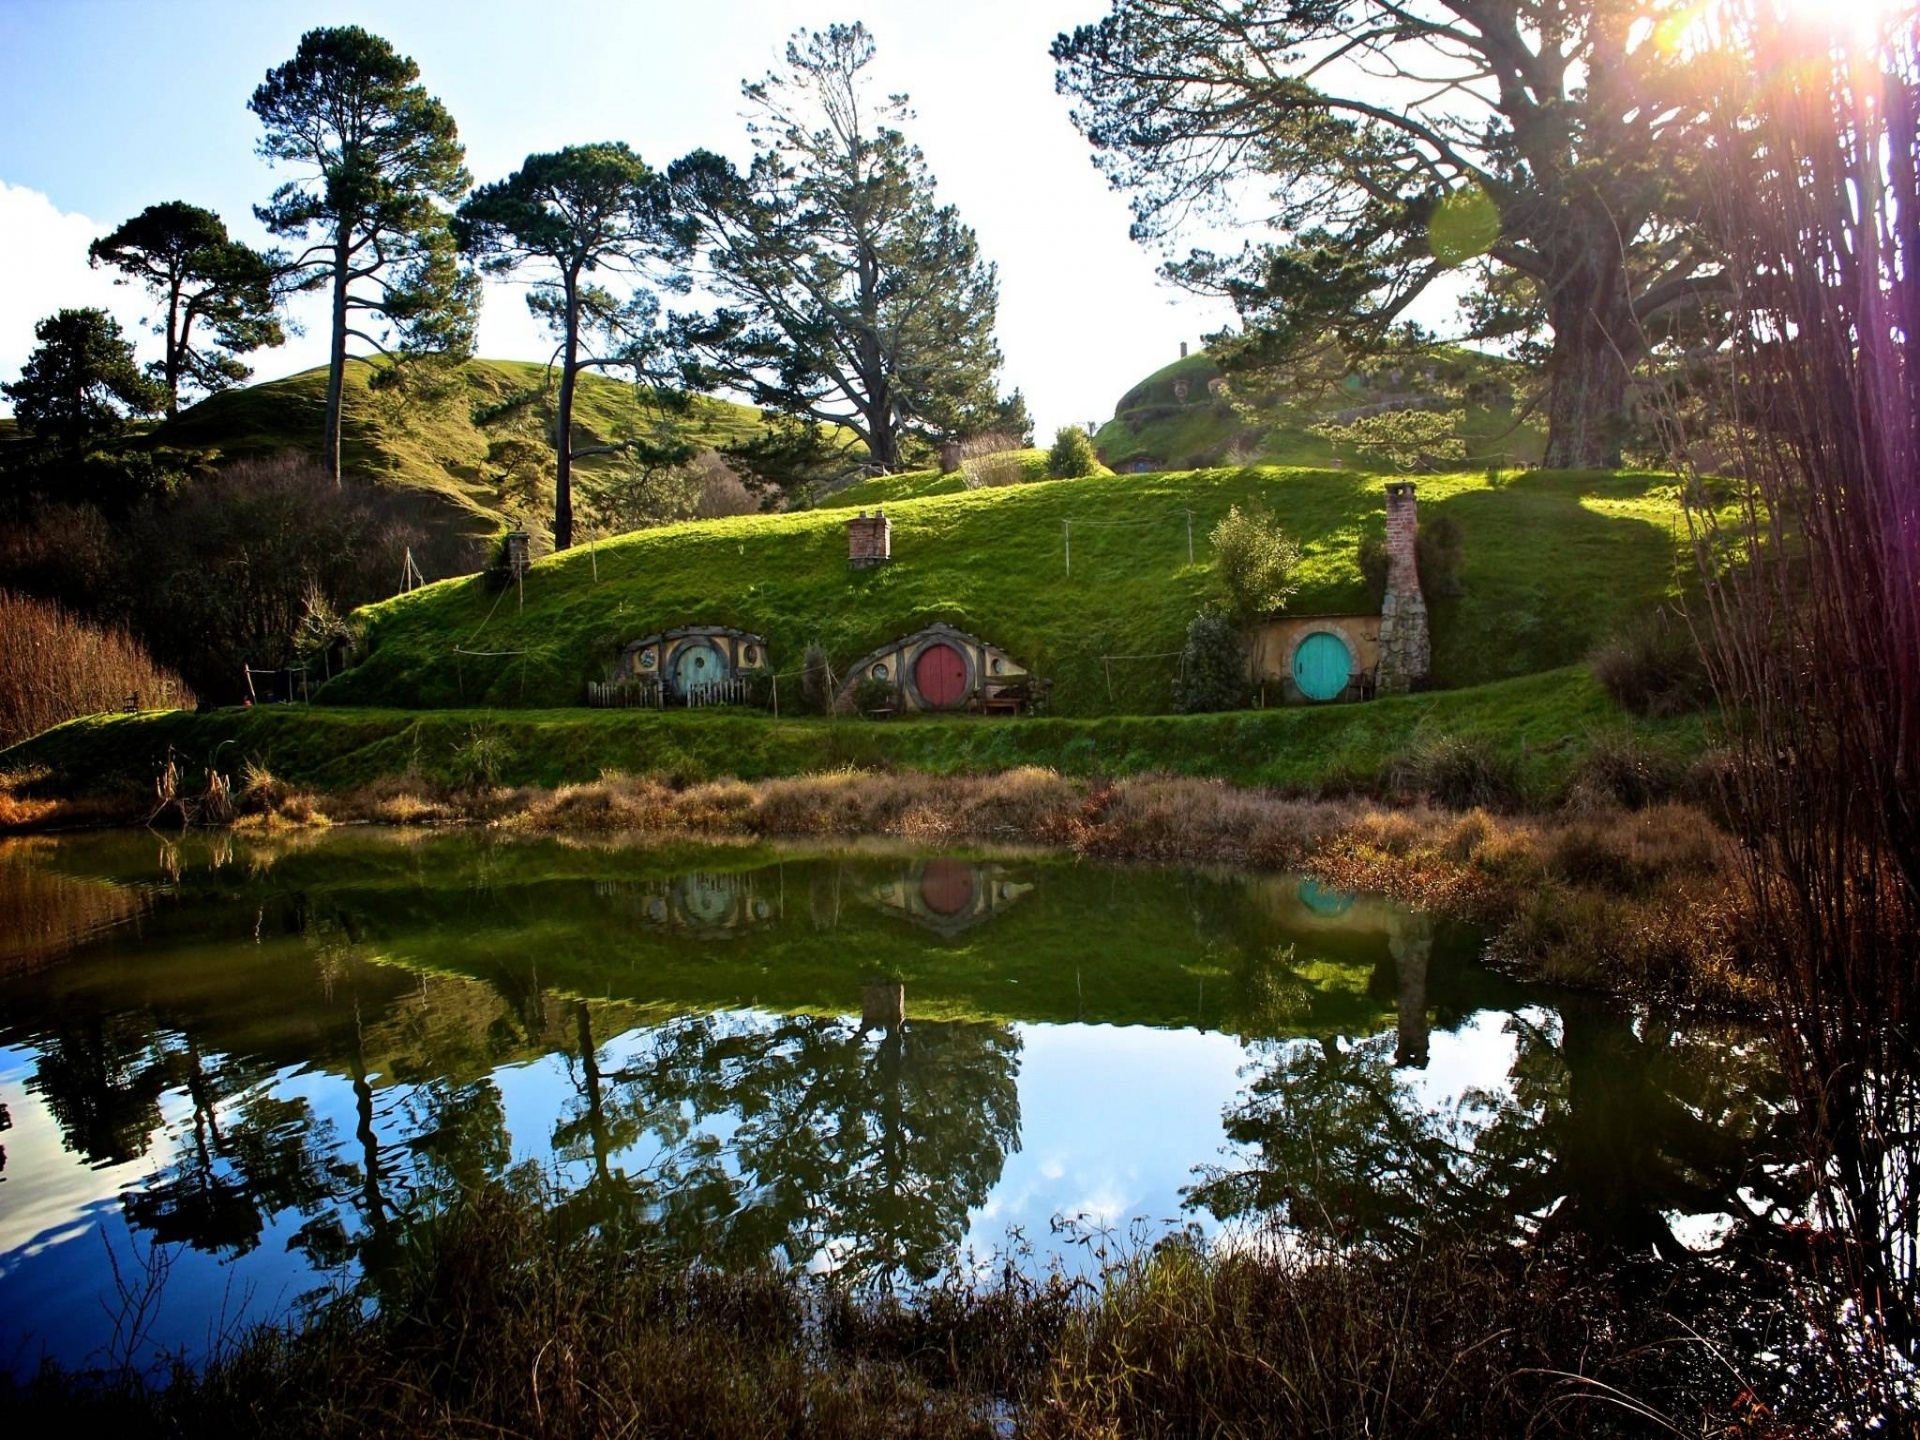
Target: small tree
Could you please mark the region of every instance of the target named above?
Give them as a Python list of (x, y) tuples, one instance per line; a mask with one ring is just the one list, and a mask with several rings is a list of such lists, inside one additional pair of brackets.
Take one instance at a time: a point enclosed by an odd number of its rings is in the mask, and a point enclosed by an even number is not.
[(1299, 548), (1258, 503), (1243, 511), (1235, 504), (1214, 528), (1209, 537), (1215, 551), (1216, 575), (1233, 618), (1248, 621), (1281, 608), (1300, 587), (1296, 574), (1300, 556)]
[(1099, 473), (1100, 464), (1089, 436), (1082, 427), (1069, 425), (1058, 430), (1048, 458), (1048, 474), (1056, 478), (1077, 478)]
[(1214, 712), (1239, 708), (1245, 704), (1250, 688), (1247, 660), (1242, 640), (1233, 625), (1223, 616), (1201, 613), (1190, 623), (1182, 656), (1181, 671), (1175, 681), (1176, 703), (1184, 713)]
[(90, 264), (119, 270), (115, 283), (139, 282), (160, 303), (163, 311), (152, 327), (163, 343), (163, 356), (149, 370), (164, 388), (168, 415), (178, 415), (182, 388), (189, 385), (208, 395), (245, 380), (252, 372), (237, 356), (284, 343), (276, 284), (278, 258), (231, 239), (221, 218), (215, 212), (177, 200), (150, 206), (89, 246)]
[(135, 360), (132, 343), (124, 339), (118, 322), (100, 308), (63, 309), (35, 324), (35, 338), (40, 342), (23, 366), (20, 379), (0, 386), (15, 408), (15, 418), (24, 429), (69, 450), (81, 450), (91, 441), (119, 432), (129, 414), (153, 414), (164, 404), (164, 390), (145, 375)]

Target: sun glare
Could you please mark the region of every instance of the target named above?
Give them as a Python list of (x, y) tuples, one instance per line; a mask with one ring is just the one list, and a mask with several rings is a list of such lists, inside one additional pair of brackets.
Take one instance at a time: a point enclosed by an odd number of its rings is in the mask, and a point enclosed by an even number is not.
[(1736, 28), (1743, 14), (1772, 12), (1795, 25), (1839, 43), (1869, 41), (1894, 26), (1920, 24), (1920, 0), (1679, 0), (1675, 3), (1657, 4), (1638, 29), (1637, 39), (1649, 39), (1662, 50), (1680, 54), (1711, 48), (1729, 28)]

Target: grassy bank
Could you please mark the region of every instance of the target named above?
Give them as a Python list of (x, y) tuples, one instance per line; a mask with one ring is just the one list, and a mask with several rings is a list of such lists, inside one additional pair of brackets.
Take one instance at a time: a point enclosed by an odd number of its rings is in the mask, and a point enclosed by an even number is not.
[(232, 776), (252, 760), (297, 787), (333, 793), (401, 774), (447, 785), (469, 778), (474, 735), (492, 736), (496, 783), (548, 787), (591, 780), (604, 771), (664, 774), (689, 783), (728, 777), (750, 781), (851, 767), (944, 774), (983, 773), (1036, 764), (1070, 776), (1188, 775), (1309, 793), (1383, 793), (1420, 786), (1419, 762), (1444, 740), (1464, 738), (1491, 763), (1501, 794), (1464, 797), (1546, 806), (1559, 803), (1596, 751), (1629, 734), (1650, 753), (1682, 767), (1704, 752), (1707, 734), (1700, 717), (1634, 722), (1583, 670), (1570, 669), (1469, 690), (1390, 698), (1363, 705), (1274, 709), (1199, 716), (1118, 716), (1095, 719), (781, 719), (746, 711), (445, 710), (420, 712), (318, 705), (100, 716), (74, 721), (0, 754), (0, 773), (35, 776), (12, 786), (15, 800), (115, 799), (150, 806), (154, 778), (172, 754), (197, 786), (210, 764)]
[(1608, 1267), (1568, 1243), (1537, 1253), (1446, 1240), (1397, 1257), (1310, 1244), (1209, 1251), (1182, 1240), (1109, 1258), (1093, 1284), (1007, 1272), (996, 1282), (953, 1280), (905, 1299), (862, 1297), (800, 1274), (687, 1268), (655, 1252), (648, 1221), (609, 1193), (589, 1208), (548, 1207), (525, 1179), (400, 1226), (369, 1265), (369, 1281), (293, 1330), (264, 1329), (238, 1339), (201, 1372), (179, 1371), (165, 1388), (125, 1375), (94, 1381), (53, 1370), (0, 1390), (0, 1411), (20, 1434), (84, 1425), (129, 1437), (219, 1433), (282, 1436), (438, 1435), (641, 1436), (1419, 1436), (1788, 1434), (1820, 1409), (1819, 1378), (1802, 1371), (1785, 1401), (1784, 1373), (1800, 1348), (1767, 1334), (1765, 1372), (1755, 1373), (1766, 1314), (1785, 1308), (1773, 1284), (1764, 1296), (1717, 1269), (1685, 1274), (1622, 1261)]
[[(1366, 610), (1371, 603), (1355, 555), (1361, 533), (1382, 526), (1384, 477), (1351, 472), (1253, 468), (1049, 482), (907, 500), (891, 505), (893, 563), (873, 570), (849, 571), (842, 510), (749, 516), (648, 529), (535, 563), (520, 590), (492, 591), (478, 578), (443, 582), (364, 610), (367, 657), (325, 688), (328, 701), (370, 706), (547, 708), (576, 704), (628, 640), (685, 623), (731, 624), (766, 636), (776, 666), (791, 673), (814, 641), (842, 668), (885, 641), (939, 619), (985, 636), (1052, 681), (1055, 712), (1074, 717), (1163, 713), (1172, 709), (1176, 653), (1213, 580), (1206, 534), (1231, 505), (1263, 501), (1303, 546), (1302, 589), (1289, 605), (1295, 614)], [(1434, 677), (1442, 687), (1474, 686), (1569, 665), (1676, 591), (1676, 545), (1682, 529), (1677, 486), (1668, 476), (1528, 473), (1493, 483), (1484, 473), (1422, 477), (1421, 515), (1455, 519), (1465, 540), (1461, 595), (1431, 605)]]

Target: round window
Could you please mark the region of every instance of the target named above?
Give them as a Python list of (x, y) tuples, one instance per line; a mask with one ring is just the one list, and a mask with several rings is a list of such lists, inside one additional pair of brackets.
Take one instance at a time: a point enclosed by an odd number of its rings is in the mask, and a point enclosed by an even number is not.
[(884, 662), (873, 665), (870, 672), (872, 679), (884, 681), (889, 678), (889, 668)]
[(746, 664), (755, 664), (758, 660), (758, 654), (757, 647), (751, 645), (744, 647), (743, 657)]
[(997, 675), (1003, 672), (1004, 664), (1002, 659), (995, 657), (990, 661), (990, 669), (992, 673)]
[(649, 650), (642, 653), (639, 662), (641, 668), (645, 670), (652, 670), (657, 666), (658, 660), (656, 652)]

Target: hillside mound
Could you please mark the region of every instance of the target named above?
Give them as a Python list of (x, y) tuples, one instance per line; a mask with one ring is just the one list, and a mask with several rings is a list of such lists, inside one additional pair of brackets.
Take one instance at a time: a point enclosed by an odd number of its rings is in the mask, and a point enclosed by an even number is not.
[(1410, 409), (1458, 412), (1469, 467), (1536, 464), (1544, 450), (1544, 433), (1515, 404), (1530, 378), (1526, 366), (1498, 357), (1449, 346), (1417, 358), (1377, 360), (1350, 366), (1333, 352), (1278, 373), (1228, 379), (1211, 353), (1203, 349), (1169, 364), (1129, 389), (1093, 439), (1103, 462), (1119, 472), (1136, 473), (1254, 463), (1306, 466), (1347, 465), (1365, 469), (1380, 462), (1311, 432), (1322, 422), (1346, 423), (1371, 415)]
[[(538, 363), (475, 359), (405, 389), (371, 386), (381, 367), (357, 359), (348, 363), (344, 393), (343, 468), (349, 475), (421, 500), (423, 511), (469, 535), (491, 535), (518, 523), (544, 537), (551, 510), (551, 435), (558, 377)], [(291, 450), (319, 455), (328, 372), (319, 368), (211, 396), (143, 437), (154, 448), (180, 450), (212, 463)], [(634, 437), (674, 438), (714, 449), (748, 439), (764, 430), (758, 411), (722, 400), (695, 396), (685, 412), (661, 412), (636, 388), (599, 374), (581, 375), (575, 406), (575, 447), (596, 446)], [(612, 454), (580, 459), (575, 469), (585, 487), (619, 463)]]
[[(1355, 553), (1360, 535), (1383, 526), (1383, 476), (1346, 471), (1257, 467), (1040, 483), (891, 502), (893, 563), (865, 571), (848, 567), (845, 510), (749, 516), (645, 530), (536, 562), (519, 588), (491, 589), (478, 577), (442, 583), (361, 611), (366, 658), (321, 693), (328, 702), (417, 708), (574, 706), (630, 639), (684, 624), (733, 625), (766, 638), (777, 670), (793, 673), (809, 643), (820, 642), (837, 669), (888, 641), (939, 620), (987, 638), (1054, 683), (1054, 709), (1066, 716), (1170, 711), (1176, 654), (1213, 581), (1207, 533), (1231, 505), (1263, 501), (1303, 546), (1302, 590), (1289, 607), (1297, 615), (1371, 608)], [(1432, 598), (1435, 682), (1469, 686), (1572, 664), (1622, 623), (1671, 595), (1682, 528), (1678, 487), (1670, 476), (1531, 472), (1495, 485), (1484, 473), (1429, 476), (1419, 480), (1422, 521), (1445, 515), (1457, 522), (1465, 549), (1458, 596)]]

